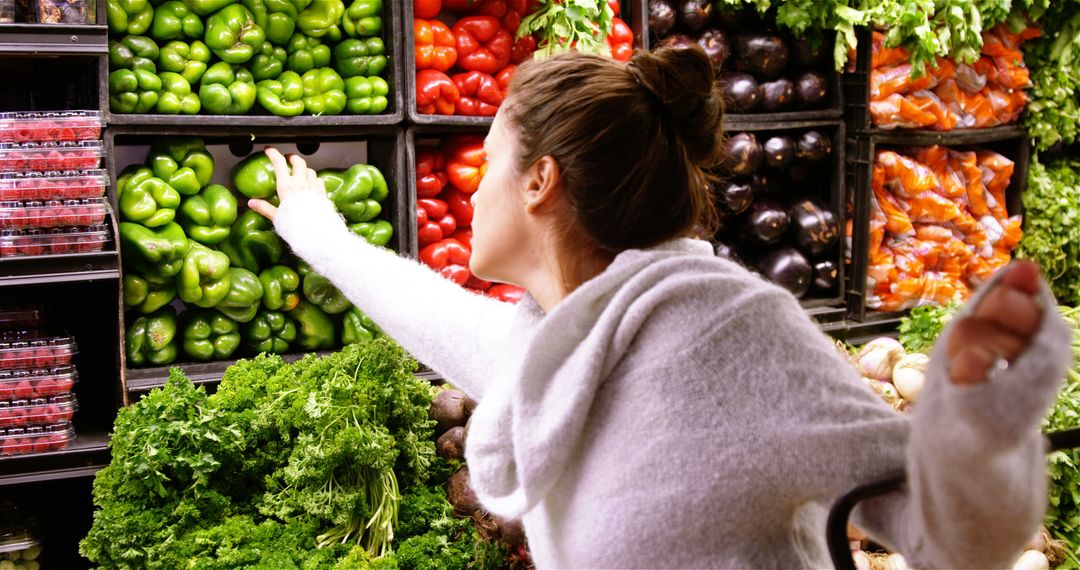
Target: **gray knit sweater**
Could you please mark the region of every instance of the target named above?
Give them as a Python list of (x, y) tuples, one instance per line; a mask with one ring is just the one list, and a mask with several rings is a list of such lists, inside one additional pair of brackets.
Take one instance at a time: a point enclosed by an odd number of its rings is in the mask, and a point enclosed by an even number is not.
[[(970, 388), (948, 383), (944, 353), (935, 352), (914, 418), (897, 415), (864, 385), (788, 293), (719, 258), (704, 243), (681, 239), (654, 249), (625, 251), (600, 275), (584, 284), (546, 315), (529, 296), (516, 308), (469, 293), (416, 263), (369, 246), (348, 231), (325, 197), (303, 193), (283, 200), (275, 226), (296, 253), (339, 286), (348, 297), (413, 354), (478, 401), (465, 451), (475, 489), (487, 510), (508, 517), (522, 517), (532, 553), (539, 568), (817, 568), (830, 566), (823, 536), (828, 505), (847, 490), (901, 468), (908, 472), (909, 489), (861, 504), (854, 521), (881, 542), (904, 554), (913, 567), (988, 568), (1009, 566), (1040, 524), (1046, 501), (1045, 445), (1037, 428), (1068, 367), (1070, 331), (1052, 309), (1030, 350), (992, 382)], [(1044, 290), (1041, 300), (1050, 308), (1054, 299)]]

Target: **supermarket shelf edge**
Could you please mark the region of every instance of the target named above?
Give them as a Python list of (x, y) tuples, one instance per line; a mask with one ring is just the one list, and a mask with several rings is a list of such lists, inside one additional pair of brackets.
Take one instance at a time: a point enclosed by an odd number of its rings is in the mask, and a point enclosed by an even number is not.
[(103, 251), (99, 252), (79, 254), (0, 258), (0, 287), (25, 285), (115, 279), (120, 277), (118, 256), (116, 251)]
[(35, 482), (83, 477), (91, 476), (109, 463), (109, 435), (102, 432), (78, 433), (74, 441), (64, 450), (41, 453), (0, 457), (0, 487)]

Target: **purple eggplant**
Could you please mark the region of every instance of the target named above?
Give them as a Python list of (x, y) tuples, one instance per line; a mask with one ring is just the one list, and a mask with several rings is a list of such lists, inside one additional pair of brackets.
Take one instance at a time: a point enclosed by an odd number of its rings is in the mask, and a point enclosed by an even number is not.
[(788, 41), (792, 58), (798, 65), (804, 68), (809, 68), (818, 66), (823, 63), (825, 52), (825, 46), (823, 41), (813, 42), (806, 38), (794, 38)]
[(714, 194), (717, 207), (725, 214), (733, 216), (739, 215), (749, 208), (753, 200), (754, 195), (749, 185), (735, 182), (725, 181), (716, 185)]
[(763, 145), (764, 163), (766, 167), (774, 170), (781, 171), (785, 170), (792, 162), (795, 158), (796, 152), (796, 148), (794, 143), (789, 137), (783, 136), (776, 136), (769, 138)]
[(787, 66), (789, 55), (788, 48), (780, 37), (754, 34), (739, 36), (736, 41), (736, 64), (739, 69), (753, 74), (761, 79), (771, 80), (779, 77)]
[(797, 201), (787, 210), (794, 230), (796, 243), (800, 249), (812, 257), (818, 256), (832, 248), (840, 238), (840, 229), (838, 220), (833, 212), (826, 208), (816, 200), (809, 198)]
[(718, 241), (713, 243), (715, 255), (741, 265), (745, 266), (745, 262), (735, 249), (726, 243)]
[(763, 173), (756, 173), (749, 179), (749, 185), (755, 198), (768, 195), (774, 192), (775, 190), (769, 176)]
[(723, 31), (715, 28), (711, 28), (704, 31), (697, 41), (707, 54), (715, 69), (720, 71), (731, 55), (731, 46), (727, 36)]
[(718, 80), (720, 88), (723, 94), (726, 107), (728, 111), (736, 113), (749, 113), (758, 107), (763, 97), (761, 86), (751, 74), (740, 72), (728, 72), (720, 75)]
[(833, 290), (836, 286), (839, 280), (839, 270), (837, 265), (834, 261), (828, 260), (822, 260), (813, 264), (813, 285), (815, 289), (823, 292)]
[(819, 73), (811, 71), (804, 73), (798, 77), (795, 83), (795, 92), (797, 105), (803, 109), (810, 109), (820, 107), (825, 103), (828, 93), (828, 84), (825, 78)]
[(677, 14), (674, 4), (669, 0), (648, 0), (648, 24), (650, 32), (657, 38), (662, 38), (672, 31), (677, 21)]
[(766, 245), (778, 242), (787, 232), (790, 222), (789, 216), (783, 204), (773, 199), (760, 199), (754, 201), (749, 210), (745, 215), (741, 236), (745, 242), (751, 245)]
[(684, 34), (674, 34), (666, 38), (659, 43), (659, 47), (674, 48), (679, 49), (686, 48), (690, 48), (697, 45), (697, 42), (689, 36)]
[(813, 270), (808, 260), (799, 252), (793, 248), (781, 248), (765, 254), (759, 261), (757, 267), (766, 279), (786, 289), (797, 298), (802, 298), (809, 291), (813, 278)]
[(749, 175), (754, 173), (761, 165), (763, 158), (762, 148), (753, 133), (738, 133), (727, 140), (726, 159), (724, 163), (728, 172), (737, 175)]
[(831, 140), (816, 130), (811, 130), (804, 133), (796, 144), (796, 156), (801, 160), (813, 162), (825, 160), (832, 152)]
[(776, 112), (783, 111), (791, 107), (794, 102), (795, 90), (794, 84), (786, 78), (782, 78), (774, 81), (767, 82), (762, 84), (762, 93), (763, 91), (762, 105), (763, 109), (768, 112)]
[(683, 29), (690, 32), (698, 32), (704, 29), (708, 24), (711, 18), (713, 7), (711, 0), (680, 0), (678, 3), (678, 22)]

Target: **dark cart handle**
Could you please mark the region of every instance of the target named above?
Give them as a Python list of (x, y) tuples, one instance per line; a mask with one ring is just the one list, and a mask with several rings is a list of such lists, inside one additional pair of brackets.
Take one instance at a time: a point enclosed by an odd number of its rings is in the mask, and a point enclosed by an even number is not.
[[(855, 506), (865, 499), (897, 490), (903, 485), (906, 479), (904, 472), (900, 471), (874, 482), (857, 487), (843, 496), (835, 502), (828, 517), (826, 530), (828, 547), (834, 567), (838, 570), (857, 570), (851, 552), (847, 532), (849, 518)], [(1046, 435), (1049, 445), (1049, 452), (1080, 447), (1080, 428), (1050, 433)]]

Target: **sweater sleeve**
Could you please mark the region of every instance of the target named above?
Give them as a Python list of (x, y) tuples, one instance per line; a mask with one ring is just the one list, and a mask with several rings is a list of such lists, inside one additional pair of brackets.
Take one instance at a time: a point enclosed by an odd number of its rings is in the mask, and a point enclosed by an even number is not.
[(469, 292), (414, 261), (398, 256), (394, 252), (375, 247), (350, 232), (327, 198), (317, 192), (293, 193), (283, 200), (275, 218), (275, 229), (297, 255), (330, 280), (359, 308), (371, 318), (389, 335), (416, 357), (473, 398), (481, 397), (491, 376), (499, 344), (505, 339), (515, 310), (513, 306)]
[[(1047, 504), (1046, 441), (1038, 428), (1066, 375), (1071, 353), (1071, 331), (1058, 314), (1052, 294), (1045, 287), (1039, 296), (1047, 311), (1029, 349), (1004, 371), (985, 383), (972, 386), (955, 385), (949, 379), (946, 351), (953, 328), (948, 326), (936, 344), (926, 376), (926, 388), (915, 411), (906, 452), (907, 492), (900, 495), (869, 501), (855, 513), (868, 530), (903, 553), (913, 567), (990, 568), (1009, 567), (1040, 526)], [(959, 314), (968, 315), (991, 287), (984, 287)]]

